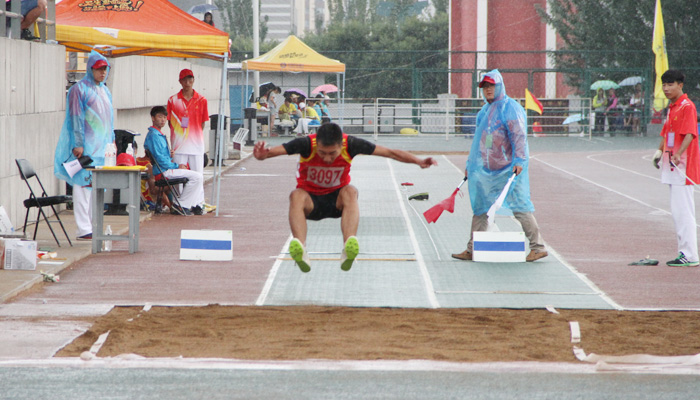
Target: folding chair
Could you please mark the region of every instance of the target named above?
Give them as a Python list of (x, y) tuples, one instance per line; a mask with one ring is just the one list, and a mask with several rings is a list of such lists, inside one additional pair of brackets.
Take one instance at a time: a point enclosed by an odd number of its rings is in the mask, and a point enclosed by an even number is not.
[[(162, 206), (161, 201), (163, 193), (165, 193), (166, 188), (173, 194), (173, 198), (177, 204), (180, 210), (184, 210), (181, 205), (178, 198), (179, 190), (175, 187), (180, 184), (184, 185), (188, 183), (189, 179), (185, 177), (169, 179), (162, 173), (155, 176), (155, 185), (158, 190), (156, 201), (156, 210), (159, 210)], [(157, 166), (160, 171), (164, 171), (157, 162), (148, 149), (145, 149), (145, 153), (153, 165)], [(187, 215), (185, 214), (179, 213), (182, 215)]]
[[(30, 209), (36, 207), (38, 211), (33, 238), (32, 240), (36, 240), (39, 222), (42, 216), (46, 222), (59, 248), (60, 244), (50, 223), (55, 221), (50, 221), (44, 212), (42, 207), (51, 207), (51, 208), (65, 235), (71, 247), (72, 243), (63, 225), (58, 213), (54, 207), (56, 205), (68, 203), (72, 201), (72, 196), (63, 195), (55, 196), (48, 196), (38, 176), (30, 163), (25, 159), (15, 159), (22, 180), (24, 180), (30, 191), (30, 197), (22, 202), (27, 209), (23, 229), (23, 231), (26, 235), (26, 229)], [(41, 193), (38, 197), (28, 180), (35, 177), (38, 184), (41, 189)]]

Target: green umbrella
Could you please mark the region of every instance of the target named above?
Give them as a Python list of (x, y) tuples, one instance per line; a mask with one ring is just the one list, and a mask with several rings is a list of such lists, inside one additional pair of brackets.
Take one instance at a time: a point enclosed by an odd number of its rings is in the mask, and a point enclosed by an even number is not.
[(613, 89), (618, 89), (621, 87), (616, 82), (609, 80), (600, 80), (595, 82), (591, 85), (590, 90), (596, 90), (600, 89), (607, 90), (612, 88)]

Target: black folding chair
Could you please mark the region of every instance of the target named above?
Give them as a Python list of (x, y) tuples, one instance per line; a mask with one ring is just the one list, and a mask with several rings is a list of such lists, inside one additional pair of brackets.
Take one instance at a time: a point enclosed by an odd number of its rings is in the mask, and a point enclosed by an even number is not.
[(145, 153), (153, 165), (158, 167), (161, 172), (160, 177), (155, 180), (155, 185), (158, 189), (156, 201), (156, 210), (159, 210), (162, 206), (162, 196), (166, 189), (167, 188), (173, 194), (173, 198), (179, 208), (176, 211), (182, 215), (187, 215), (180, 212), (180, 210), (184, 211), (178, 199), (179, 191), (176, 187), (181, 184), (184, 185), (188, 183), (189, 179), (185, 177), (168, 179), (165, 175), (163, 170), (147, 148), (145, 149)]
[[(37, 236), (38, 226), (42, 216), (47, 224), (59, 248), (60, 244), (50, 223), (55, 221), (50, 221), (43, 210), (43, 207), (51, 207), (51, 208), (65, 235), (71, 247), (72, 243), (63, 225), (58, 213), (54, 207), (56, 205), (68, 203), (72, 201), (72, 196), (63, 195), (53, 196), (48, 196), (43, 185), (31, 164), (26, 159), (15, 159), (16, 163), (18, 167), (21, 178), (27, 185), (30, 191), (30, 197), (22, 202), (27, 209), (23, 229), (23, 231), (26, 235), (26, 230), (30, 208), (37, 208), (38, 211), (33, 238), (35, 241)], [(37, 196), (29, 180), (35, 178), (42, 192)]]

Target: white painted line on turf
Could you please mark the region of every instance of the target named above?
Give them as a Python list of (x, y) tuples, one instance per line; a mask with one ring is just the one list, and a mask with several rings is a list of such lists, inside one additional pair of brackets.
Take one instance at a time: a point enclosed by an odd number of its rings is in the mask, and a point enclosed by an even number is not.
[(440, 254), (437, 248), (437, 246), (428, 227), (428, 226), (424, 220), (424, 216), (418, 212), (408, 199), (409, 196), (406, 196), (407, 200), (407, 202), (416, 215), (423, 226), (432, 244), (435, 251), (435, 254), (439, 262), (441, 260)]
[(633, 201), (667, 215), (671, 215), (669, 211), (659, 208), (638, 199), (608, 187), (600, 184), (589, 179), (579, 175), (556, 166), (552, 164), (535, 157), (530, 158), (539, 162), (552, 168), (565, 173), (582, 180), (587, 182), (591, 184)]
[(558, 260), (563, 265), (567, 268), (582, 281), (600, 296), (602, 300), (609, 304), (612, 307), (617, 310), (624, 310), (624, 308), (618, 304), (613, 300), (585, 275), (581, 273), (573, 266), (563, 259), (559, 253), (550, 246), (545, 243), (548, 252)]
[(404, 204), (399, 182), (397, 181), (393, 166), (390, 160), (388, 158), (386, 161), (389, 168), (390, 174), (393, 181), (398, 201), (412, 245), (414, 249), (417, 261), (421, 275), (422, 275), (428, 300), (432, 308), (439, 308), (440, 306), (439, 302), (435, 294), (434, 286), (432, 282), (418, 242), (407, 212), (407, 210)]
[(256, 305), (260, 306), (264, 305), (267, 297), (268, 296), (277, 273), (283, 261), (282, 258), (284, 255), (285, 249), (288, 249), (290, 243), (293, 238), (294, 237), (290, 234), (281, 251), (271, 269), (267, 279), (263, 288), (258, 298), (255, 303)]

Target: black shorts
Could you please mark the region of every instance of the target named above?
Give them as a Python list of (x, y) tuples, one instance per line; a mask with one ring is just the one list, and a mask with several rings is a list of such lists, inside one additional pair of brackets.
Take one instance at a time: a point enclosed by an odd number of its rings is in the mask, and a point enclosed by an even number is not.
[(327, 218), (339, 218), (342, 216), (342, 212), (336, 206), (337, 200), (340, 190), (340, 189), (325, 195), (316, 195), (309, 193), (310, 196), (313, 202), (314, 207), (310, 214), (305, 219), (317, 221)]

